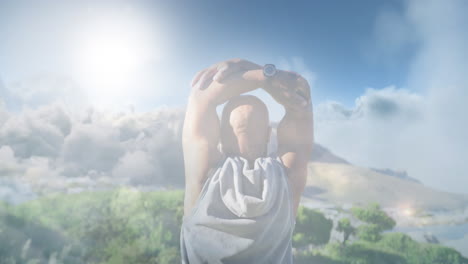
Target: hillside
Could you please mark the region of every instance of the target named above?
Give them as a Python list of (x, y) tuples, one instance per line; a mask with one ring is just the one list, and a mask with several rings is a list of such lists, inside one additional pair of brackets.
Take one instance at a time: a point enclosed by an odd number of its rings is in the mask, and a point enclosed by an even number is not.
[(342, 205), (351, 204), (364, 204), (370, 201), (374, 201), (379, 203), (384, 207), (391, 207), (395, 208), (408, 207), (427, 210), (455, 210), (465, 208), (468, 204), (468, 199), (466, 196), (439, 191), (433, 189), (416, 182), (380, 173), (374, 170), (341, 163), (311, 162), (308, 168), (309, 175), (307, 181), (307, 186), (304, 192), (304, 198), (313, 199), (329, 203)]
[(312, 153), (311, 156), (311, 161), (319, 162), (332, 163), (338, 163), (349, 164), (349, 162), (331, 152), (330, 150), (323, 146), (319, 144), (315, 143), (313, 147)]
[[(118, 188), (112, 190), (83, 192), (75, 194), (56, 194), (46, 196), (15, 206), (0, 203), (0, 263), (36, 263), (40, 264), (55, 263), (79, 264), (86, 263), (100, 263), (105, 264), (144, 263), (167, 264), (180, 263), (180, 227), (182, 222), (183, 204), (183, 190), (165, 191), (140, 191), (134, 188)], [(330, 233), (333, 227), (332, 222), (319, 212), (302, 207), (298, 211), (298, 215), (293, 237), (293, 242), (295, 263), (319, 263), (342, 264), (365, 263), (396, 263), (419, 264), (452, 263), (468, 264), (468, 260), (455, 250), (439, 245), (420, 243), (401, 233), (382, 234), (381, 240), (374, 242), (358, 239), (344, 247), (338, 243), (330, 240)], [(322, 245), (323, 251), (306, 250), (311, 245)], [(425, 257), (419, 257), (424, 251)]]

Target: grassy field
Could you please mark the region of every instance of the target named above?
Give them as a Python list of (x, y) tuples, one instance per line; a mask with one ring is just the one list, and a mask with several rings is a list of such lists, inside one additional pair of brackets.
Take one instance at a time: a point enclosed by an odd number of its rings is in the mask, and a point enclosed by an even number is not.
[[(180, 263), (179, 246), (179, 235), (183, 209), (183, 191), (164, 191), (144, 192), (129, 188), (121, 188), (109, 191), (93, 192), (84, 192), (76, 194), (58, 194), (45, 197), (16, 206), (0, 204), (0, 263), (120, 263), (124, 264), (133, 263)], [(419, 243), (401, 233), (378, 234), (372, 242), (358, 230), (354, 234), (357, 239), (347, 243), (329, 242), (332, 222), (324, 217), (321, 213), (301, 207), (299, 211), (293, 243), (296, 249), (295, 263), (348, 263), (356, 264), (405, 263), (409, 264), (442, 263), (447, 264), (468, 263), (459, 253), (452, 249), (436, 245)], [(315, 245), (314, 249), (309, 249), (308, 245)]]

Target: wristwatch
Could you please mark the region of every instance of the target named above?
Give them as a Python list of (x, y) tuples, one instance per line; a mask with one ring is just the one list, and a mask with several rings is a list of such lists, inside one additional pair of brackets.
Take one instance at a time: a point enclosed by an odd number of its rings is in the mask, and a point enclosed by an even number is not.
[(263, 73), (265, 77), (270, 78), (274, 76), (277, 72), (277, 70), (274, 64), (265, 64), (263, 68)]

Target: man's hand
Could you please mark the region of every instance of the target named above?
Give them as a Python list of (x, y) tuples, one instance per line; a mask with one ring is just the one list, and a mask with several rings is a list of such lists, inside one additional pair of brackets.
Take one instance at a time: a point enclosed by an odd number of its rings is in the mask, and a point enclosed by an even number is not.
[(241, 59), (230, 59), (213, 65), (197, 73), (193, 79), (191, 85), (194, 89), (205, 90), (214, 81), (222, 83), (230, 79), (234, 73), (246, 72), (246, 71), (263, 69), (260, 65), (259, 65), (249, 61)]
[(192, 82), (192, 92), (191, 97), (206, 105), (216, 106), (225, 102), (233, 97), (256, 89), (264, 86), (265, 77), (261, 66), (246, 60), (237, 59), (233, 59), (218, 63), (196, 74)]
[(253, 90), (251, 81), (257, 81), (254, 85), (262, 84), (263, 88), (279, 103), (289, 110), (299, 110), (307, 108), (311, 104), (310, 95), (310, 88), (307, 81), (303, 77), (296, 73), (288, 71), (279, 70), (275, 76), (271, 79), (266, 81), (263, 75), (262, 66), (246, 60), (240, 59), (229, 59), (215, 64), (197, 73), (191, 82), (191, 86), (196, 90), (205, 90), (212, 84), (220, 86), (235, 86), (239, 87), (243, 86), (245, 88), (239, 94), (246, 92), (249, 90)]
[(296, 73), (288, 71), (278, 71), (276, 75), (270, 80), (266, 82), (264, 89), (280, 104), (284, 106), (287, 110), (291, 110), (295, 111), (309, 109), (311, 103), (310, 88), (308, 82), (301, 76)]

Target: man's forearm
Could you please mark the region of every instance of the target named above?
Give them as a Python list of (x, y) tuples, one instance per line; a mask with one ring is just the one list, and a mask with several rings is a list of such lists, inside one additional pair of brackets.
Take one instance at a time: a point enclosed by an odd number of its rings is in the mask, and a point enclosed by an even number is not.
[(258, 88), (263, 87), (265, 78), (261, 69), (256, 70), (252, 70), (244, 72), (234, 73), (230, 78), (226, 80), (221, 83), (214, 81), (205, 90), (193, 89), (191, 95), (192, 99), (199, 100), (208, 105), (217, 106), (224, 103), (230, 99), (234, 97), (254, 90)]
[(310, 122), (311, 124), (313, 117), (312, 104), (309, 102), (307, 105), (300, 107), (293, 108), (289, 107), (285, 107), (285, 116), (289, 116), (290, 118), (305, 122)]
[(303, 152), (307, 153), (311, 150), (313, 143), (313, 114), (312, 109), (310, 105), (309, 105), (300, 110), (295, 109), (285, 108), (285, 114), (283, 118), (280, 122), (277, 129), (278, 137), (279, 142), (278, 143), (279, 147), (284, 148), (279, 151), (283, 152)]
[(301, 76), (295, 73), (286, 71), (279, 71), (277, 75), (274, 79), (267, 81), (267, 85), (265, 89), (275, 100), (283, 106), (285, 110), (285, 114), (278, 126), (278, 145), (282, 153), (290, 152), (303, 153), (308, 157), (313, 145), (313, 117), (312, 104), (310, 98), (310, 88), (308, 82)]

